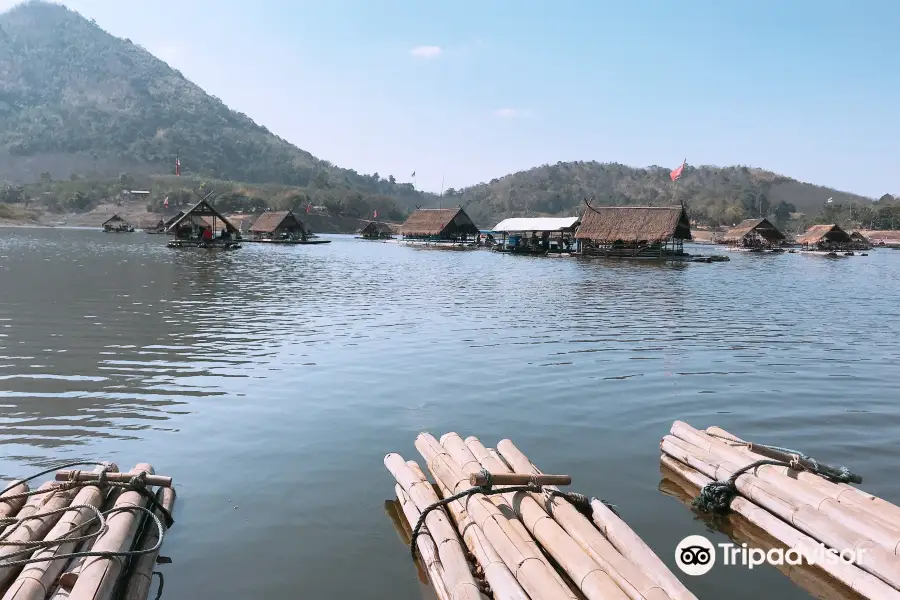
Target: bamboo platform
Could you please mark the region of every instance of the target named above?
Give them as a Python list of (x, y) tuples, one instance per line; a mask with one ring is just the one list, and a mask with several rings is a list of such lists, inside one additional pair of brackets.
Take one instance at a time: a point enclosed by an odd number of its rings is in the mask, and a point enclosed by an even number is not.
[[(900, 507), (858, 489), (849, 483), (861, 483), (861, 479), (844, 468), (831, 467), (792, 450), (750, 443), (714, 426), (702, 431), (677, 420), (661, 442), (661, 462), (665, 468), (693, 486), (702, 489), (692, 505), (705, 512), (735, 514), (764, 531), (785, 548), (793, 550), (808, 565), (815, 563), (814, 570), (823, 572), (863, 599), (900, 600)], [(853, 551), (852, 562), (841, 560), (823, 560), (819, 555), (823, 546), (833, 552)]]
[(424, 432), (416, 438), (415, 445), (436, 483), (430, 483), (418, 464), (391, 452), (383, 461), (395, 479), (396, 503), (388, 501), (386, 507), (404, 541), (412, 545), (421, 581), (428, 580), (437, 600), (600, 600), (697, 600), (607, 503), (555, 488), (572, 482), (567, 475), (545, 475), (509, 440), (501, 440), (494, 449), (487, 449), (475, 436), (463, 440), (457, 433), (447, 433), (438, 440)]
[[(0, 594), (3, 600), (146, 600), (149, 596), (154, 575), (159, 576), (158, 593), (162, 591), (162, 573), (155, 570), (156, 565), (170, 561), (159, 554), (166, 531), (174, 524), (171, 515), (176, 500), (171, 478), (155, 475), (151, 465), (142, 462), (126, 473), (121, 473), (113, 463), (68, 463), (0, 488)], [(56, 478), (32, 489), (30, 481), (54, 472)], [(94, 471), (69, 470), (72, 466), (95, 465)]]
[(263, 239), (243, 239), (242, 242), (255, 243), (277, 244), (282, 245), (305, 245), (326, 244), (331, 243), (332, 240), (319, 239), (299, 240), (285, 240)]

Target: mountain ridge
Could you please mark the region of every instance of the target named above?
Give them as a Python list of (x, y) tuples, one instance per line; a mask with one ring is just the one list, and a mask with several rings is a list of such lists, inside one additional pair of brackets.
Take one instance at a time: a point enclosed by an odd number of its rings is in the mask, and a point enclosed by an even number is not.
[[(662, 204), (684, 201), (697, 221), (725, 225), (756, 214), (777, 214), (782, 221), (794, 213), (821, 213), (829, 196), (837, 204), (872, 202), (864, 196), (806, 183), (759, 168), (687, 165), (683, 177), (673, 187), (667, 167), (636, 167), (592, 161), (574, 161), (541, 165), (457, 190), (450, 187), (442, 198), (376, 173), (368, 175), (334, 165), (292, 144), (205, 91), (162, 60), (128, 39), (115, 37), (81, 15), (61, 5), (31, 0), (0, 14), (0, 177), (10, 181), (0, 201), (43, 201), (49, 211), (83, 210), (121, 192), (124, 181), (155, 183), (146, 207), (157, 211), (164, 198), (205, 180), (214, 180), (237, 205), (298, 208), (310, 204), (325, 206), (336, 214), (360, 217), (375, 212), (399, 220), (417, 206), (462, 205), (485, 228), (508, 216), (569, 214), (580, 209), (583, 199), (593, 197), (598, 204)], [(172, 178), (176, 154), (181, 158), (183, 178)], [(266, 186), (281, 186), (264, 199)]]

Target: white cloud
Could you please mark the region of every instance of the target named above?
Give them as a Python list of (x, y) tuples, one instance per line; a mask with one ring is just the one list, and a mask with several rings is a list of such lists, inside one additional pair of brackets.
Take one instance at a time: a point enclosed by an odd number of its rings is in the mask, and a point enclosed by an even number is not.
[(443, 49), (439, 46), (430, 45), (416, 46), (409, 51), (411, 55), (422, 58), (435, 58), (439, 56), (443, 53)]
[(494, 116), (501, 118), (514, 118), (531, 116), (532, 112), (528, 110), (505, 107), (493, 111)]

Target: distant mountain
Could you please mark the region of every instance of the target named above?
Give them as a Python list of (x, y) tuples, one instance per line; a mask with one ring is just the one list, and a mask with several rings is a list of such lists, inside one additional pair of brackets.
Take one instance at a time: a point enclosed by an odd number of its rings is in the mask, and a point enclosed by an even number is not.
[(749, 216), (779, 214), (785, 222), (793, 212), (816, 214), (823, 210), (829, 197), (833, 206), (849, 204), (864, 205), (873, 203), (870, 198), (797, 181), (768, 171), (740, 166), (720, 167), (687, 165), (677, 183), (673, 184), (670, 178), (670, 168), (657, 167), (637, 168), (616, 164), (578, 161), (541, 166), (460, 190), (448, 190), (445, 202), (449, 204), (462, 204), (477, 223), (491, 223), (501, 217), (546, 214), (577, 214), (584, 208), (584, 198), (593, 198), (596, 204), (645, 205), (664, 205), (683, 202), (687, 205), (693, 219), (710, 224), (733, 224)]
[[(572, 162), (541, 166), (460, 190), (448, 190), (443, 200), (377, 174), (365, 175), (332, 164), (298, 148), (233, 110), (138, 45), (108, 34), (89, 20), (59, 5), (32, 0), (0, 15), (0, 178), (12, 183), (0, 191), (0, 204), (22, 203), (34, 211), (42, 205), (50, 212), (84, 212), (116, 195), (127, 185), (149, 186), (152, 195), (143, 199), (149, 211), (160, 211), (165, 197), (182, 198), (170, 208), (190, 201), (190, 189), (208, 179), (232, 209), (258, 210), (265, 205), (281, 208), (322, 207), (333, 215), (366, 218), (377, 210), (380, 219), (401, 220), (414, 206), (463, 205), (479, 226), (489, 227), (508, 216), (578, 214), (585, 196), (600, 204), (668, 204), (685, 201), (694, 219), (711, 224), (731, 224), (757, 214), (772, 214), (784, 221), (797, 211), (814, 215), (841, 205), (872, 203), (868, 198), (796, 181), (770, 172), (743, 167), (688, 167), (676, 186), (670, 183), (668, 167), (637, 168), (592, 162)], [(171, 177), (177, 152), (183, 160), (183, 178)]]
[(180, 154), (184, 174), (224, 180), (279, 184), (324, 191), (341, 190), (394, 197), (404, 206), (429, 202), (429, 196), (418, 193), (411, 186), (337, 167), (283, 140), (241, 113), (235, 112), (137, 44), (110, 35), (88, 19), (60, 5), (35, 1), (17, 6), (0, 17), (0, 178), (16, 181), (36, 180), (41, 173), (49, 173), (54, 179), (68, 178), (71, 173), (100, 175), (173, 173), (176, 153)]

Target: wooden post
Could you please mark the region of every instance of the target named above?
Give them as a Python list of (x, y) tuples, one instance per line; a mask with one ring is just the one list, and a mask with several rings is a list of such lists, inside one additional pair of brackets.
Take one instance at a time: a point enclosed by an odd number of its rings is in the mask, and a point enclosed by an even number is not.
[[(71, 553), (79, 542), (70, 542), (36, 551), (32, 557), (47, 559), (47, 562), (39, 562), (26, 565), (7, 592), (3, 595), (2, 600), (43, 600), (49, 593), (58, 577), (65, 567), (65, 560), (50, 560), (56, 556)], [(56, 524), (46, 536), (45, 540), (56, 540), (70, 534), (75, 528), (80, 527), (95, 517), (95, 513), (87, 508), (75, 508), (79, 506), (89, 506), (100, 509), (105, 499), (105, 490), (92, 485), (88, 485), (79, 489), (71, 502), (72, 508), (64, 513)], [(95, 469), (98, 473), (105, 468), (115, 473), (119, 468), (114, 464), (109, 464), (104, 467), (99, 466)], [(80, 536), (86, 533), (83, 527), (76, 535)]]
[[(152, 575), (159, 553), (159, 549), (155, 552), (139, 555), (133, 561), (126, 585), (123, 600), (147, 600), (152, 582)], [(148, 519), (146, 528), (137, 549), (146, 550), (151, 548), (157, 544), (160, 538), (160, 534), (155, 523), (152, 519)], [(175, 488), (171, 487), (163, 487), (156, 492), (156, 501), (172, 515), (176, 498)], [(160, 510), (156, 507), (153, 512), (166, 528), (166, 522)]]
[[(125, 561), (123, 557), (112, 558), (92, 557), (85, 560), (78, 576), (69, 594), (71, 600), (109, 600)], [(123, 511), (107, 516), (107, 531), (97, 539), (93, 547), (93, 551), (102, 552), (121, 552), (129, 550), (142, 520), (143, 515), (135, 511)], [(145, 507), (148, 501), (137, 491), (124, 491), (115, 502), (115, 508), (136, 507)], [(140, 463), (129, 472), (133, 475), (143, 472), (153, 474), (153, 467), (146, 463)]]
[[(492, 472), (490, 476), (490, 482), (494, 485), (526, 485), (530, 484), (535, 485), (570, 485), (572, 481), (571, 477), (567, 475), (557, 475), (535, 474), (503, 472), (494, 473)], [(469, 481), (472, 486), (484, 486), (488, 484), (488, 478), (482, 472), (472, 472)]]
[[(70, 481), (89, 482), (98, 481), (100, 477), (100, 473), (96, 471), (65, 470), (61, 470), (56, 473), (55, 477), (56, 481)], [(172, 487), (172, 477), (154, 475), (147, 475), (143, 482), (148, 486)], [(130, 473), (108, 473), (105, 477), (109, 482), (128, 483), (134, 475)]]

